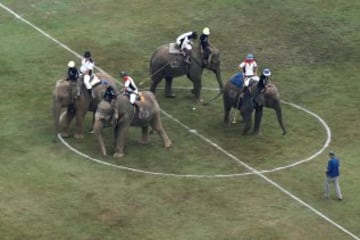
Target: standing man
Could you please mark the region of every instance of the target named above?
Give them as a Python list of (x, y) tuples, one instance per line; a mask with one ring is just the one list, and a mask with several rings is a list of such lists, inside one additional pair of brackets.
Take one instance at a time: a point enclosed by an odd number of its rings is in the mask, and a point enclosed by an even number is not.
[(329, 158), (327, 167), (325, 185), (325, 189), (324, 198), (329, 198), (329, 192), (330, 184), (333, 183), (334, 183), (335, 190), (337, 198), (337, 199), (341, 201), (342, 200), (342, 196), (338, 178), (339, 178), (340, 173), (339, 175), (340, 162), (339, 159), (335, 157), (335, 153), (332, 151), (330, 151), (329, 154)]

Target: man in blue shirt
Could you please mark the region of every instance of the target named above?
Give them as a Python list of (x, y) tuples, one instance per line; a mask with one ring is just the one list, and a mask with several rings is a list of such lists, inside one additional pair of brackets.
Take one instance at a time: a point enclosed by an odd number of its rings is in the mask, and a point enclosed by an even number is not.
[(342, 200), (342, 196), (338, 178), (339, 178), (339, 170), (340, 164), (339, 159), (335, 157), (335, 153), (332, 151), (330, 151), (329, 154), (329, 158), (327, 167), (325, 185), (325, 189), (324, 198), (328, 198), (329, 196), (329, 192), (330, 184), (333, 183), (334, 183), (335, 190), (337, 198), (337, 199), (341, 201)]

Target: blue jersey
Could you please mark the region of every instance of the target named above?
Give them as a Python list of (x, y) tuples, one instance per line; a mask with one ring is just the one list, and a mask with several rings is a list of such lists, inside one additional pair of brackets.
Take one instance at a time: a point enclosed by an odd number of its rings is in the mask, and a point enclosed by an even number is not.
[(338, 177), (339, 175), (339, 170), (340, 164), (338, 159), (334, 157), (332, 157), (328, 162), (327, 172), (326, 173), (328, 177)]
[(230, 82), (236, 86), (240, 88), (242, 88), (244, 84), (243, 77), (243, 73), (240, 72), (234, 75), (230, 78)]

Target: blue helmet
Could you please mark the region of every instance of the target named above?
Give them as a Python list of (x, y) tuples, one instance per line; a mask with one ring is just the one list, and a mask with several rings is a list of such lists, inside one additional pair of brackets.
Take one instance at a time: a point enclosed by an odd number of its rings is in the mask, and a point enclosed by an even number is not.
[(249, 55), (248, 53), (246, 59), (251, 60), (255, 59), (254, 58), (253, 54), (249, 53)]
[(263, 75), (267, 77), (269, 77), (271, 74), (271, 72), (269, 68), (265, 68), (263, 71)]

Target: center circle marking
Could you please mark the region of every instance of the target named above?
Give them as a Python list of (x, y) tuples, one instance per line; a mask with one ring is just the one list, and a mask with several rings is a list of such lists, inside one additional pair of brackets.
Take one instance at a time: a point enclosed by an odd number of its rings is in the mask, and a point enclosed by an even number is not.
[[(107, 166), (138, 173), (150, 175), (161, 176), (173, 177), (184, 178), (229, 178), (234, 177), (245, 176), (254, 174), (274, 172), (290, 168), (304, 163), (310, 161), (321, 154), (329, 145), (331, 141), (331, 131), (329, 127), (325, 121), (321, 117), (314, 113), (304, 108), (293, 103), (288, 102), (281, 100), (281, 103), (285, 104), (311, 115), (317, 119), (326, 130), (326, 140), (324, 144), (320, 149), (310, 156), (304, 159), (299, 160), (293, 163), (284, 166), (271, 169), (259, 170), (255, 172), (250, 172), (227, 174), (176, 174), (170, 173), (156, 172), (132, 168), (120, 165), (117, 165), (94, 158), (76, 149), (63, 139), (59, 132), (57, 137), (68, 149), (77, 154), (87, 159), (100, 164)], [(216, 144), (211, 142), (212, 141), (208, 139), (196, 132), (192, 132), (194, 134), (203, 139), (209, 140), (207, 142), (223, 152), (228, 153)], [(177, 122), (185, 128), (191, 132), (190, 128), (183, 124), (178, 120), (174, 118), (166, 112), (162, 111), (164, 113), (173, 120)], [(226, 154), (238, 162), (243, 163), (241, 160), (230, 154)], [(66, 113), (64, 111), (60, 117), (60, 121)]]

